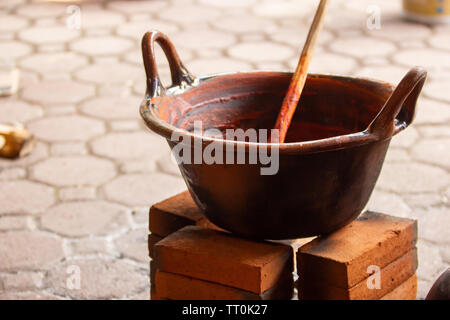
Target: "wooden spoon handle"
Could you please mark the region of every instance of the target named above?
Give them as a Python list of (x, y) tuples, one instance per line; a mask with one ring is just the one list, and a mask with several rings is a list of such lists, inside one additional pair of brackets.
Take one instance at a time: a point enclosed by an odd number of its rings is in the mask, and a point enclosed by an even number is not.
[(325, 10), (329, 0), (321, 0), (318, 7), (304, 46), (294, 75), (291, 81), (276, 122), (274, 128), (279, 130), (279, 142), (283, 143), (286, 137), (287, 132), (302, 92), (306, 81), (309, 64), (313, 54), (317, 39), (323, 24), (323, 19)]

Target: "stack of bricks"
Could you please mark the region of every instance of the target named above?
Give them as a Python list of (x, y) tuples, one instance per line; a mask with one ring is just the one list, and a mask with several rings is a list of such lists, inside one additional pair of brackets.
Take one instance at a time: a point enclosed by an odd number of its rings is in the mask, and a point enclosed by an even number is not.
[[(297, 261), (299, 299), (371, 300), (375, 299), (408, 300), (415, 298), (417, 290), (417, 251), (415, 247), (417, 235), (417, 225), (415, 221), (371, 212), (366, 212), (349, 225), (329, 235), (307, 240), (275, 242), (263, 241), (253, 241), (237, 237), (215, 226), (207, 220), (195, 204), (188, 192), (184, 192), (154, 205), (150, 209), (150, 228), (149, 243), (151, 279), (151, 299), (183, 300), (188, 299), (210, 300), (219, 299), (230, 300), (253, 299), (291, 299), (293, 295), (293, 263)], [(292, 253), (301, 245), (296, 256)], [(369, 274), (378, 270), (377, 274)]]
[(385, 299), (392, 300), (408, 300), (415, 299), (417, 291), (417, 278), (415, 273), (417, 268), (417, 250), (415, 246), (417, 237), (417, 224), (414, 220), (399, 218), (372, 212), (366, 212), (353, 222), (339, 230), (325, 237), (319, 237), (300, 248), (297, 254), (297, 264), (299, 279), (298, 290), (300, 299), (367, 300)]
[(290, 245), (261, 241), (252, 241), (234, 236), (210, 223), (199, 210), (187, 191), (176, 196), (151, 206), (149, 220), (150, 224), (149, 249), (151, 259), (151, 299), (184, 300), (188, 299), (211, 300), (217, 299), (230, 300), (244, 300), (291, 299), (293, 294), (293, 249)]

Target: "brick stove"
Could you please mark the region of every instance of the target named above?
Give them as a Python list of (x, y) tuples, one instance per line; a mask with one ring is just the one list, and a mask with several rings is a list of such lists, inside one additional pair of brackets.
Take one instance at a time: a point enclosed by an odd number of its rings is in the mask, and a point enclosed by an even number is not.
[(217, 227), (207, 220), (197, 207), (187, 191), (151, 206), (149, 215), (150, 231), (148, 240), (150, 257), (151, 299), (238, 300), (292, 299), (294, 295), (294, 271), (299, 275), (296, 284), (299, 299), (374, 300), (378, 299), (401, 300), (415, 299), (417, 290), (417, 250), (415, 246), (417, 237), (417, 222), (410, 219), (399, 218), (375, 212), (366, 212), (355, 221), (330, 235), (296, 241), (254, 241), (237, 237)]

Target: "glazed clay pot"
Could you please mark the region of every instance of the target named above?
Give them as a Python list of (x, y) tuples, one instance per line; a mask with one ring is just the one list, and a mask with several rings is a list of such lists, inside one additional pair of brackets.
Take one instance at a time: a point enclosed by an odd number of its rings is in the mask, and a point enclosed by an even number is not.
[[(208, 218), (216, 225), (239, 235), (259, 239), (283, 239), (305, 237), (329, 233), (349, 223), (359, 215), (367, 203), (379, 175), (391, 138), (409, 125), (413, 119), (416, 102), (426, 77), (426, 71), (415, 67), (404, 78), (394, 91), (394, 86), (385, 82), (366, 79), (325, 75), (309, 75), (298, 107), (287, 136), (287, 143), (279, 144), (257, 143), (257, 147), (271, 152), (277, 148), (279, 155), (279, 169), (275, 175), (261, 175), (262, 164), (200, 164), (179, 163), (180, 171), (194, 200)], [(211, 143), (219, 144), (225, 150), (244, 150), (246, 157), (255, 145), (244, 141), (235, 141), (212, 138), (192, 133), (194, 121), (202, 121), (203, 129), (217, 128), (223, 131), (229, 128), (272, 128), (291, 78), (292, 73), (276, 72), (259, 72), (237, 73), (199, 77), (192, 76), (182, 64), (172, 44), (165, 35), (155, 31), (146, 34), (142, 40), (144, 60), (147, 75), (147, 95), (140, 108), (141, 115), (149, 128), (167, 140), (172, 149), (182, 138), (205, 149)], [(159, 78), (154, 57), (154, 41), (161, 45), (168, 59), (172, 75), (172, 86), (165, 89)], [(175, 133), (179, 137), (171, 141)]]

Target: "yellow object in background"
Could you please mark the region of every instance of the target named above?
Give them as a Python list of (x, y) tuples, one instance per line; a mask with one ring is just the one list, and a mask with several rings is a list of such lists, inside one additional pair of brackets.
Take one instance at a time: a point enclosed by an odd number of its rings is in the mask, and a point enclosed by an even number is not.
[(450, 23), (450, 0), (403, 0), (403, 6), (406, 16), (410, 19), (426, 23)]

